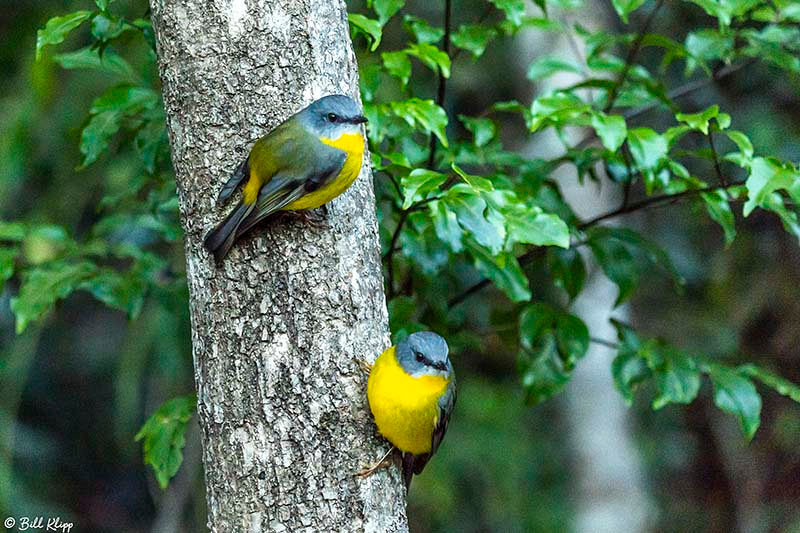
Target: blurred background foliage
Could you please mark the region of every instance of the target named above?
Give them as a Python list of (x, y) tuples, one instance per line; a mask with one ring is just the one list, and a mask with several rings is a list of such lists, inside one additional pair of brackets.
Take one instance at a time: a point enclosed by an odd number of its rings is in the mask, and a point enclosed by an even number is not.
[[(796, 212), (800, 183), (795, 163), (800, 159), (800, 3), (784, 0), (611, 1), (607, 2), (495, 0), (375, 0), (349, 3), (371, 140), (392, 330), (396, 336), (427, 326), (447, 336), (459, 377), (459, 403), (444, 446), (412, 488), (409, 513), (413, 531), (556, 531), (576, 529), (581, 471), (565, 396), (584, 392), (573, 387), (555, 398), (592, 342), (619, 353), (613, 366), (617, 387), (633, 401), (626, 415), (651, 506), (646, 529), (657, 531), (800, 531), (800, 407), (797, 403), (798, 364), (800, 255)], [(0, 279), (6, 280), (0, 299), (0, 510), (4, 516), (56, 515), (75, 522), (77, 531), (199, 531), (206, 524), (199, 446), (191, 415), (192, 372), (183, 253), (146, 1), (34, 1), (0, 4), (0, 201)], [(617, 337), (596, 337), (573, 313), (572, 302), (595, 270), (592, 260), (616, 283), (626, 312)], [(579, 216), (562, 191), (578, 182), (619, 195), (608, 211), (625, 232)], [(742, 183), (763, 192), (751, 214)], [(533, 157), (547, 141), (562, 149), (557, 155)]]

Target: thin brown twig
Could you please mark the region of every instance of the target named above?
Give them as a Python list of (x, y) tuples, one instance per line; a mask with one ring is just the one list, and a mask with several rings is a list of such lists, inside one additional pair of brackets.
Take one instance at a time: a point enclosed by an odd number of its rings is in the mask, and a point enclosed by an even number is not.
[(673, 203), (684, 199), (689, 198), (720, 189), (725, 189), (742, 184), (737, 182), (724, 187), (717, 186), (713, 186), (697, 189), (692, 189), (673, 194), (667, 194), (649, 197), (614, 210), (597, 216), (580, 224), (578, 229), (585, 230), (603, 221), (619, 216), (637, 211), (660, 204), (664, 204)]
[[(389, 299), (393, 298), (395, 294), (394, 283), (394, 266), (393, 264), (394, 254), (397, 249), (396, 245), (403, 227), (410, 213), (419, 207), (417, 204), (423, 205), (428, 202), (424, 200), (413, 205), (409, 209), (403, 210), (401, 214), (391, 240), (390, 245), (383, 259), (387, 262), (387, 271), (388, 295)], [(452, 0), (445, 0), (444, 23), (443, 51), (449, 56), (450, 52), (451, 30), (451, 22)], [(441, 69), (439, 69), (439, 79), (436, 102), (438, 106), (443, 107), (446, 92), (446, 85), (447, 79)], [(437, 143), (436, 136), (431, 133), (429, 148), (429, 155), (426, 167), (430, 170), (434, 170)]]
[[(666, 194), (647, 198), (616, 209), (600, 215), (584, 222), (577, 227), (581, 230), (585, 230), (603, 221), (619, 216), (663, 204), (673, 203), (705, 193), (721, 189), (726, 189), (743, 184), (739, 182), (734, 182), (725, 187), (715, 186), (697, 189), (693, 189), (673, 194)], [(491, 281), (484, 278), (447, 302), (451, 307), (462, 303), (465, 299), (489, 285)], [(538, 247), (527, 252), (518, 258), (519, 263), (523, 266), (546, 252), (547, 247)], [(573, 246), (586, 243), (582, 242)]]
[(630, 48), (626, 57), (623, 69), (617, 81), (612, 87), (609, 93), (608, 101), (604, 108), (604, 112), (609, 112), (614, 106), (620, 90), (627, 80), (628, 75), (639, 51), (646, 35), (654, 19), (664, 2), (664, 0), (659, 0), (653, 9), (646, 19)]

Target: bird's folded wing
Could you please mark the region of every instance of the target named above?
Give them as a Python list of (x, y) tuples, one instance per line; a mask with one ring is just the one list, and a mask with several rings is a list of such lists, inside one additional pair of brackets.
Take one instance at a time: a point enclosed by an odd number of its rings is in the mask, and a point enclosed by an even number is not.
[(321, 158), (318, 164), (314, 166), (308, 175), (299, 177), (295, 174), (280, 173), (272, 177), (262, 188), (258, 196), (256, 208), (241, 224), (238, 233), (242, 234), (257, 223), (301, 197), (308, 192), (318, 189), (334, 180), (341, 171), (346, 157), (342, 151), (341, 155), (337, 154)]

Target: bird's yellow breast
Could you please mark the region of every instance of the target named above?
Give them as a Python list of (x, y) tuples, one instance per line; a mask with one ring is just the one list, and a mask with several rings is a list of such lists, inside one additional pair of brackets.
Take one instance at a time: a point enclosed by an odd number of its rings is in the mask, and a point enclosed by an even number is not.
[(396, 360), (394, 346), (382, 353), (374, 363), (368, 381), (368, 401), (380, 433), (395, 446), (402, 451), (418, 455), (431, 451), (432, 434), (439, 417), (438, 400), (445, 391), (449, 381), (445, 378), (438, 376), (423, 376), (415, 378), (406, 373)]
[(360, 172), (363, 158), (364, 146), (364, 137), (359, 133), (354, 134), (344, 134), (336, 139), (320, 138), (323, 143), (346, 152), (345, 162), (338, 176), (328, 184), (315, 191), (309, 193), (289, 204), (282, 209), (287, 210), (313, 209), (321, 206), (339, 195), (349, 188)]

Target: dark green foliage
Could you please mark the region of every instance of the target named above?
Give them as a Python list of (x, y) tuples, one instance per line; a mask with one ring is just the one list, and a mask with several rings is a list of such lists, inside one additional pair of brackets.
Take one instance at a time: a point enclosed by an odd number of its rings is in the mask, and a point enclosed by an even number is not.
[(182, 451), (185, 445), (185, 437), (186, 425), (191, 418), (196, 408), (196, 399), (193, 395), (171, 399), (163, 404), (145, 423), (135, 437), (137, 441), (143, 441), (144, 457), (145, 463), (150, 464), (154, 471), (160, 486), (166, 488), (170, 480), (177, 472), (183, 460)]
[[(464, 324), (459, 305), (490, 283), (513, 304), (498, 303), (498, 326), (517, 315), (520, 327), (518, 368), (527, 400), (536, 404), (561, 390), (588, 346), (590, 336), (584, 324), (552, 299), (543, 281), (563, 290), (570, 301), (580, 295), (586, 275), (585, 260), (595, 261), (618, 287), (617, 305), (629, 300), (661, 269), (681, 292), (685, 278), (661, 246), (629, 228), (600, 226), (600, 222), (632, 212), (684, 200), (703, 206), (709, 217), (723, 228), (726, 246), (736, 239), (735, 210), (744, 199), (743, 217), (759, 208), (776, 214), (789, 232), (796, 233), (800, 173), (794, 163), (756, 154), (752, 141), (743, 132), (729, 129), (735, 119), (715, 104), (698, 111), (684, 109), (660, 79), (670, 64), (683, 61), (687, 77), (699, 68), (711, 76), (720, 58), (729, 63), (731, 74), (756, 57), (787, 70), (796, 70), (790, 55), (798, 44), (797, 30), (786, 27), (798, 16), (794, 9), (761, 1), (691, 1), (712, 18), (708, 28), (693, 28), (682, 43), (649, 27), (663, 3), (640, 0), (611, 2), (624, 23), (639, 9), (650, 8), (639, 34), (592, 32), (547, 19), (546, 2), (537, 2), (545, 18), (529, 18), (523, 1), (490, 1), (497, 12), (444, 29), (393, 2), (391, 10), (372, 6), (382, 26), (397, 12), (415, 43), (393, 51), (372, 50), (361, 57), (363, 97), (370, 120), (369, 138), (374, 160), (393, 162), (374, 166), (381, 200), (387, 279), (392, 311), (411, 294), (444, 290), (451, 307), (443, 308), (427, 299), (415, 300), (414, 321), (456, 330)], [(517, 102), (492, 102), (472, 115), (447, 116), (443, 100), (448, 80), (459, 76), (459, 52), (470, 52), (472, 62), (480, 59), (499, 36), (513, 36), (522, 26), (573, 33), (586, 44), (587, 58), (540, 55), (528, 68), (528, 78), (537, 82), (563, 72), (583, 77), (583, 82), (545, 92), (528, 105)], [(760, 398), (745, 372), (709, 362), (706, 357), (657, 340), (639, 341), (632, 330), (620, 330), (620, 351), (612, 370), (619, 390), (630, 404), (636, 387), (647, 382), (653, 387), (652, 408), (691, 403), (699, 394), (702, 374), (710, 376), (715, 404), (739, 417), (745, 435), (751, 438), (759, 424)], [(573, 165), (581, 182), (596, 180), (601, 169), (627, 189), (620, 208), (589, 220), (579, 220), (564, 201), (550, 173), (563, 163)], [(500, 112), (518, 114), (531, 134), (551, 128), (564, 141), (564, 156), (552, 159), (529, 159), (504, 146)], [(434, 101), (413, 92), (416, 68), (410, 56), (439, 77)], [(671, 115), (671, 126), (643, 124), (630, 118), (652, 109), (664, 110)], [(639, 62), (638, 53), (646, 48), (661, 55), (658, 75)], [(464, 279), (463, 269), (472, 267), (480, 283), (443, 285), (442, 279)], [(569, 128), (586, 128), (590, 134), (577, 144), (566, 139)], [(758, 32), (747, 26), (748, 19), (761, 21)], [(570, 9), (581, 2), (553, 2)], [(628, 192), (641, 191), (635, 202)], [(550, 278), (541, 279), (544, 265)]]
[[(726, 246), (737, 240), (736, 219), (762, 212), (774, 217), (799, 240), (800, 171), (796, 163), (759, 151), (756, 139), (730, 126), (747, 129), (733, 109), (717, 104), (699, 109), (685, 109), (679, 93), (666, 85), (667, 73), (680, 66), (690, 86), (745, 71), (753, 64), (768, 64), (780, 76), (796, 76), (800, 69), (800, 7), (790, 0), (686, 0), (706, 23), (678, 35), (659, 35), (651, 24), (663, 1), (612, 0), (613, 7), (627, 27), (623, 32), (589, 31), (547, 8), (580, 9), (580, 0), (489, 0), (482, 15), (442, 25), (439, 18), (427, 20), (403, 0), (369, 0), (364, 13), (350, 13), (349, 19), (360, 57), (362, 91), (379, 208), (392, 333), (396, 338), (427, 327), (446, 335), (454, 351), (482, 351), (485, 341), (477, 322), (498, 331), (515, 354), (525, 400), (535, 404), (561, 392), (592, 340), (614, 344), (619, 350), (611, 368), (617, 388), (630, 405), (640, 387), (650, 390), (653, 408), (689, 403), (701, 394), (704, 375), (711, 384), (711, 398), (719, 408), (736, 416), (746, 437), (752, 438), (760, 423), (761, 398), (754, 381), (800, 403), (800, 388), (734, 353), (736, 364), (638, 333), (618, 323), (618, 342), (592, 338), (584, 323), (569, 312), (568, 304), (581, 295), (589, 264), (596, 263), (618, 288), (617, 304), (633, 300), (656, 282), (652, 270), (662, 270), (681, 288), (685, 280), (661, 245), (629, 228), (601, 226), (604, 221), (633, 212), (686, 201), (721, 227)], [(19, 333), (75, 291), (83, 291), (134, 320), (153, 299), (162, 304), (176, 293), (185, 299), (175, 187), (169, 164), (162, 103), (154, 71), (154, 39), (148, 19), (118, 17), (110, 0), (96, 0), (96, 8), (51, 18), (37, 34), (35, 55), (41, 66), (51, 46), (63, 43), (73, 31), (85, 31), (90, 45), (51, 56), (64, 69), (86, 71), (101, 79), (76, 142), (83, 173), (104, 164), (96, 211), (87, 228), (52, 226), (60, 221), (0, 222), (0, 280), (12, 294), (11, 304)], [(538, 95), (532, 102), (479, 100), (459, 114), (447, 103), (448, 83), (470, 83), (459, 78), (472, 64), (482, 62), (523, 28), (574, 38), (585, 45), (586, 57), (540, 55), (527, 68), (527, 78), (537, 85), (565, 72), (580, 79)], [(186, 396), (164, 404), (137, 435), (162, 487), (180, 466), (183, 432), (195, 402)], [(567, 164), (581, 183), (594, 182), (603, 171), (625, 192), (622, 205), (588, 221), (577, 217), (565, 200), (553, 172)], [(563, 154), (548, 158), (531, 157), (507, 147), (548, 130), (563, 143)], [(475, 309), (467, 302), (488, 285), (498, 293)], [(652, 110), (668, 116), (668, 123), (641, 119)], [(113, 163), (123, 158), (134, 171), (120, 174)], [(145, 63), (127, 52), (138, 41)], [(391, 39), (394, 22), (403, 40)], [(570, 134), (581, 130), (586, 137), (576, 142)]]

